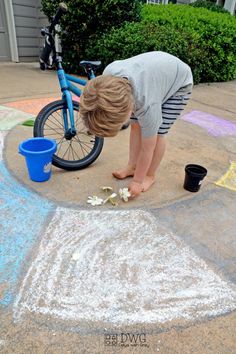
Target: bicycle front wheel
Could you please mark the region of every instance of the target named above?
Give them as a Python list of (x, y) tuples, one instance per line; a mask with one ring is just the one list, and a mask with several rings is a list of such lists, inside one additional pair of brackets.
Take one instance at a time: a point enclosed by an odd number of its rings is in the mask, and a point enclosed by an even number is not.
[[(67, 110), (67, 105), (66, 101), (61, 100), (50, 103), (41, 110), (36, 118), (34, 126), (34, 137), (43, 137), (55, 140), (57, 144), (57, 150), (53, 157), (52, 164), (60, 168), (67, 170), (77, 170), (85, 168), (94, 162), (98, 157), (102, 151), (104, 139), (90, 134), (87, 130), (79, 116), (79, 104), (73, 100), (74, 119), (76, 131), (76, 135), (72, 137), (68, 137), (65, 133), (63, 115), (63, 111)], [(69, 112), (67, 112), (68, 118), (69, 116)]]

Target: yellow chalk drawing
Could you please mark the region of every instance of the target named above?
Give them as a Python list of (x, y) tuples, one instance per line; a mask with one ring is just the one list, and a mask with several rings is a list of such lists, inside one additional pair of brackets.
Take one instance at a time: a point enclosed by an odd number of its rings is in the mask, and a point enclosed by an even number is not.
[(231, 162), (231, 164), (229, 170), (215, 183), (216, 185), (230, 189), (234, 191), (236, 191), (236, 162)]

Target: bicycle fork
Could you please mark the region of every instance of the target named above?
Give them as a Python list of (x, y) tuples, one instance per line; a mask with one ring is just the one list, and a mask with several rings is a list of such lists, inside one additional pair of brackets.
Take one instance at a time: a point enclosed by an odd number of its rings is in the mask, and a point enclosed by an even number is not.
[[(75, 124), (74, 119), (74, 115), (73, 106), (72, 95), (70, 91), (69, 90), (69, 85), (67, 80), (66, 75), (62, 67), (57, 68), (57, 73), (62, 93), (62, 99), (67, 102), (66, 108), (63, 108), (63, 119), (64, 123), (65, 135), (64, 136), (66, 140), (71, 140), (76, 134)], [(69, 114), (69, 122), (68, 119), (68, 112)], [(70, 121), (70, 125), (69, 127), (69, 123)]]

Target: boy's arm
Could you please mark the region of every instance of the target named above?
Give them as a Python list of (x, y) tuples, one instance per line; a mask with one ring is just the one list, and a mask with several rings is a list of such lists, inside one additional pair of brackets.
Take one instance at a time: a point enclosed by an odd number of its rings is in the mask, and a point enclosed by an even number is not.
[(155, 134), (155, 136), (147, 138), (142, 138), (142, 143), (141, 148), (137, 162), (137, 163), (133, 179), (129, 186), (130, 191), (132, 196), (138, 196), (142, 191), (142, 182), (143, 182), (151, 163), (156, 144), (157, 137)]

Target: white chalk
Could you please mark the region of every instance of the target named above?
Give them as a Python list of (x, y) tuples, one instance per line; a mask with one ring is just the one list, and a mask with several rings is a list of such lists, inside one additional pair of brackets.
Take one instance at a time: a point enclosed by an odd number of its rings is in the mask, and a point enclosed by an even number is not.
[(4, 139), (7, 133), (7, 131), (0, 131), (0, 161), (2, 161), (3, 157), (4, 141)]
[(113, 324), (125, 324), (165, 322), (175, 320), (191, 320), (223, 314), (236, 308), (236, 294), (234, 285), (223, 280), (178, 237), (161, 226), (158, 220), (149, 213), (141, 210), (115, 211), (104, 211), (78, 210), (58, 208), (42, 239), (36, 258), (33, 262), (24, 280), (18, 297), (14, 305), (14, 319), (18, 320), (30, 313), (39, 314), (63, 320), (84, 320), (107, 321)]

